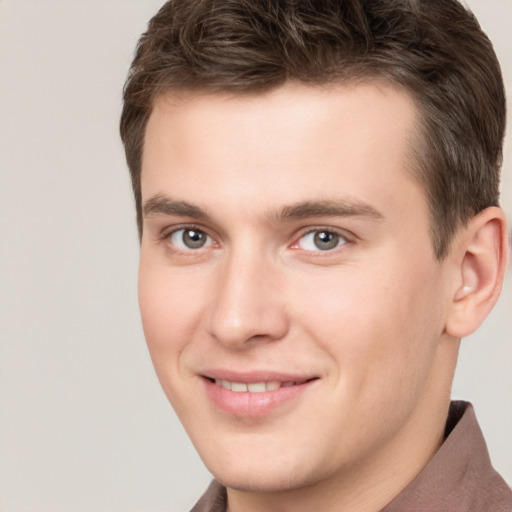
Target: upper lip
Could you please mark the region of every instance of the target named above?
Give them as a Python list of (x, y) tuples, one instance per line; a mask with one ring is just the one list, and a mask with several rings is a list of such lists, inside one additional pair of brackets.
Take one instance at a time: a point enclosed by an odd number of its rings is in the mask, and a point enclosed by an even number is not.
[(291, 373), (276, 371), (265, 371), (259, 370), (243, 372), (239, 372), (223, 369), (212, 369), (200, 372), (200, 376), (214, 380), (224, 380), (232, 382), (243, 383), (247, 384), (252, 383), (276, 381), (285, 382), (298, 382), (307, 381), (318, 377), (317, 375), (306, 373)]

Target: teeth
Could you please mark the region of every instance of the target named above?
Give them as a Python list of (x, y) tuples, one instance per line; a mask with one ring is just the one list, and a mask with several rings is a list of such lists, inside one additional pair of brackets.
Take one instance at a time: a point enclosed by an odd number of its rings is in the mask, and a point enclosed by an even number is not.
[(217, 385), (220, 382), (220, 385), (226, 389), (231, 390), (231, 384), (230, 382), (225, 380), (221, 380), (221, 381), (216, 381)]
[(265, 392), (266, 390), (266, 386), (264, 382), (260, 382), (262, 383), (251, 383), (247, 385), (248, 391), (252, 393), (258, 393)]
[(271, 381), (266, 383), (266, 390), (269, 391), (276, 390), (280, 388), (281, 386), (281, 382), (277, 381)]
[(281, 387), (290, 387), (297, 383), (291, 381), (287, 382), (273, 381), (266, 382), (248, 383), (250, 384), (243, 383), (231, 382), (226, 380), (216, 379), (214, 384), (221, 386), (226, 389), (236, 392), (242, 392), (261, 393), (267, 391), (271, 391), (279, 389)]

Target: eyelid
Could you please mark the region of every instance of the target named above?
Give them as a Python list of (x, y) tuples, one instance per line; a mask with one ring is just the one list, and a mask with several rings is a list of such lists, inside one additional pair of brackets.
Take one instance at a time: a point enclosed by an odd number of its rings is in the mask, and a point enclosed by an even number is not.
[(184, 222), (186, 223), (181, 223), (170, 226), (167, 226), (160, 230), (159, 238), (166, 238), (177, 231), (187, 229), (196, 230), (204, 232), (208, 234), (207, 230), (205, 228), (194, 223), (188, 223)]
[[(169, 249), (175, 252), (185, 254), (195, 253), (204, 250), (206, 250), (219, 245), (215, 237), (211, 234), (209, 229), (194, 223), (183, 223), (176, 225), (164, 228), (159, 236), (159, 241), (165, 242)], [(206, 245), (196, 249), (183, 249), (170, 242), (170, 239), (172, 235), (180, 231), (186, 231), (184, 230), (200, 231), (206, 235), (211, 242)]]
[[(354, 234), (343, 229), (330, 226), (323, 226), (316, 226), (305, 228), (295, 235), (290, 248), (300, 250), (311, 253), (315, 253), (319, 255), (328, 255), (338, 251), (348, 244), (354, 243), (358, 237)], [(346, 241), (343, 243), (330, 250), (312, 250), (302, 249), (299, 245), (299, 241), (306, 236), (313, 233), (323, 232), (333, 233)]]
[[(347, 230), (331, 226), (321, 225), (316, 226), (312, 226), (299, 230), (293, 237), (293, 242), (288, 246), (292, 249), (303, 250), (304, 252), (315, 253), (319, 256), (323, 255), (327, 256), (338, 251), (348, 244), (355, 243), (358, 239), (357, 235)], [(186, 254), (198, 252), (220, 246), (217, 236), (212, 234), (210, 229), (196, 223), (189, 223), (185, 222), (164, 228), (158, 236), (157, 241), (166, 243), (170, 250)], [(309, 234), (323, 231), (332, 233), (343, 238), (346, 242), (332, 249), (323, 251), (319, 249), (315, 251), (303, 249), (298, 245), (300, 240)], [(169, 241), (170, 236), (179, 231), (188, 229), (204, 232), (211, 242), (204, 247), (196, 249), (181, 249), (177, 247)]]

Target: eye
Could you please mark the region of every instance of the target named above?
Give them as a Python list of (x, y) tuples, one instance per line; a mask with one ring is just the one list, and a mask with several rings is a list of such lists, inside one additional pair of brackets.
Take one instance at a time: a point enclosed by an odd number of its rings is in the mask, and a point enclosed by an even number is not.
[(181, 250), (187, 251), (200, 249), (212, 245), (213, 241), (204, 231), (194, 228), (183, 228), (172, 232), (168, 237), (172, 245)]
[(305, 234), (298, 240), (297, 246), (302, 249), (309, 251), (328, 251), (336, 248), (346, 243), (347, 241), (343, 236), (335, 232), (327, 230), (316, 230)]

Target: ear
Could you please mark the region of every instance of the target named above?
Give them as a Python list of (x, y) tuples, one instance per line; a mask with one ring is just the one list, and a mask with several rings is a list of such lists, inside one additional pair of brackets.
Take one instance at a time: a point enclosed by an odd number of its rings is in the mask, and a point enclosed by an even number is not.
[(455, 258), (457, 276), (451, 301), (445, 331), (456, 338), (462, 338), (472, 333), (479, 327), (495, 305), (501, 290), (508, 261), (508, 235), (505, 215), (501, 209), (496, 207), (489, 207), (473, 217), (467, 226), (462, 228), (453, 245), (449, 257)]

